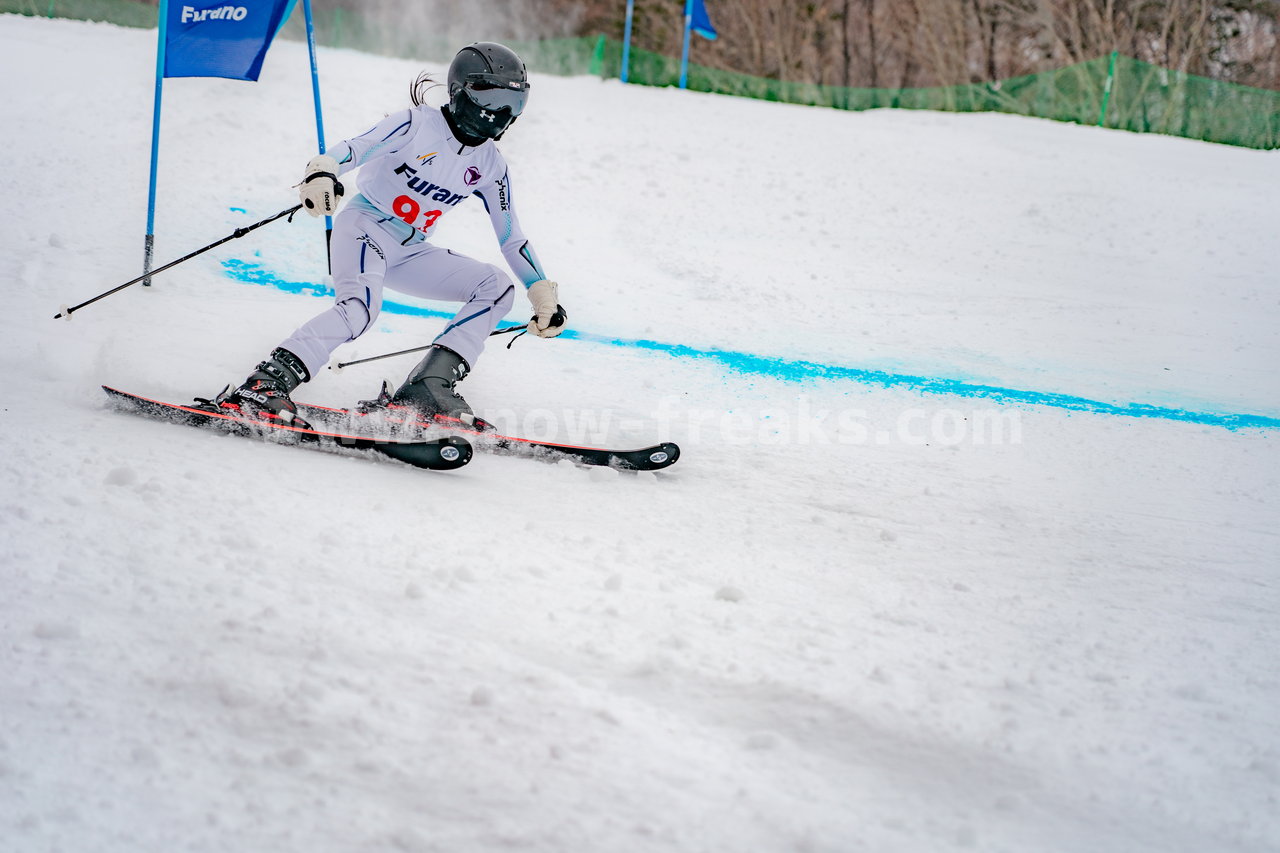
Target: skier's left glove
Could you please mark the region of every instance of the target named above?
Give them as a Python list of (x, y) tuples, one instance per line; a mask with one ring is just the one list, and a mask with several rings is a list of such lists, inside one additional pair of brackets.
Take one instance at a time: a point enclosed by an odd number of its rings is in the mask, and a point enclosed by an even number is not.
[(317, 155), (306, 165), (303, 182), (299, 186), (300, 198), (308, 213), (315, 217), (333, 215), (344, 192), (343, 186), (337, 179), (339, 168), (337, 161), (333, 158), (325, 155)]
[(567, 319), (567, 312), (558, 302), (558, 286), (556, 282), (543, 279), (535, 282), (528, 287), (527, 293), (533, 308), (534, 314), (527, 327), (528, 331), (541, 337), (548, 338), (557, 336), (564, 330)]

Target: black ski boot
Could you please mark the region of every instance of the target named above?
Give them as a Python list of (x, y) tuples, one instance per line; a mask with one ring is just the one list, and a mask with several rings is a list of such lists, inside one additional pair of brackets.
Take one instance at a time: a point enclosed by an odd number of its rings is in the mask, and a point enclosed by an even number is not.
[(287, 425), (310, 429), (310, 425), (298, 415), (296, 406), (288, 395), (299, 385), (309, 380), (310, 376), (304, 363), (294, 353), (282, 348), (276, 348), (266, 360), (258, 364), (256, 370), (237, 388), (229, 394), (219, 398), (219, 405), (237, 407), (247, 413), (268, 419), (277, 419)]
[(471, 408), (463, 397), (456, 392), (455, 385), (466, 376), (470, 368), (464, 359), (452, 350), (437, 344), (432, 346), (425, 357), (395, 393), (389, 402), (392, 407), (398, 406), (412, 408), (424, 421), (443, 420), (456, 420), (470, 426), (477, 421)]

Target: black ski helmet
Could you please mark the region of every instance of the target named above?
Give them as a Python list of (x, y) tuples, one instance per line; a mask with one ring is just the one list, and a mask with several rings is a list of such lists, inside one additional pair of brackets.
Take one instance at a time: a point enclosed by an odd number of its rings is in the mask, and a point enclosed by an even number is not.
[(481, 42), (462, 48), (449, 66), (447, 82), (451, 115), (458, 129), (474, 139), (498, 139), (522, 111), (527, 100), (529, 87), (525, 65), (512, 50), (498, 43)]

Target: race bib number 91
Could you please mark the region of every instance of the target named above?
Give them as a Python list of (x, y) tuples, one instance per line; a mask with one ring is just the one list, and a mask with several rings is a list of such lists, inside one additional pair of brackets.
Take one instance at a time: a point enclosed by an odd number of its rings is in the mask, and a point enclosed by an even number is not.
[[(402, 195), (397, 197), (393, 203), (393, 213), (411, 226), (424, 233), (428, 232), (442, 214), (443, 210), (433, 210), (422, 212), (420, 204), (414, 199), (406, 195)], [(418, 224), (420, 215), (422, 224)]]

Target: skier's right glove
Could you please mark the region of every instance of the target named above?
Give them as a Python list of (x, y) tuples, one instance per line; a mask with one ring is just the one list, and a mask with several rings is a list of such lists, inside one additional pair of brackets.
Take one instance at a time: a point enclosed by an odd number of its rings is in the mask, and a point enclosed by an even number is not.
[(564, 330), (568, 312), (557, 302), (558, 286), (556, 282), (544, 279), (535, 282), (528, 287), (527, 294), (533, 307), (534, 314), (527, 326), (527, 330), (541, 337), (548, 338), (557, 336)]
[(337, 180), (339, 168), (337, 161), (330, 156), (318, 155), (307, 164), (303, 182), (299, 185), (302, 204), (313, 217), (330, 216), (335, 213), (340, 199), (344, 193), (343, 185)]

